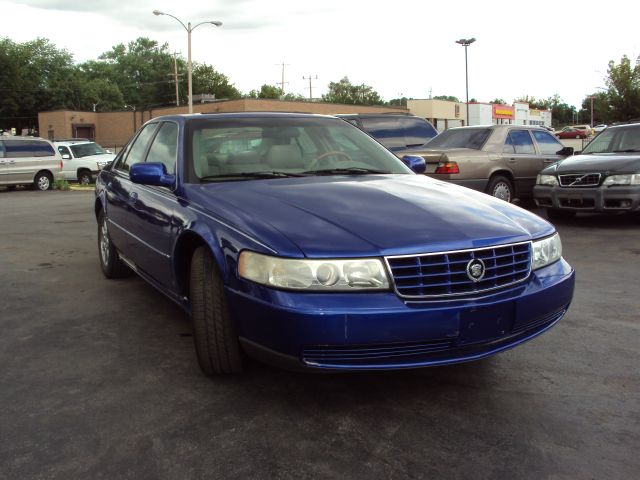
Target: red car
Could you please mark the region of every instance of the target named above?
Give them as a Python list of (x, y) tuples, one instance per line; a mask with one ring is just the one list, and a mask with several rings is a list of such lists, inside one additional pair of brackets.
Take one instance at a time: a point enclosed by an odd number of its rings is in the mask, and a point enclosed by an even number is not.
[(578, 129), (574, 127), (567, 126), (560, 131), (555, 134), (558, 138), (562, 139), (575, 138), (587, 138), (588, 136), (587, 131)]

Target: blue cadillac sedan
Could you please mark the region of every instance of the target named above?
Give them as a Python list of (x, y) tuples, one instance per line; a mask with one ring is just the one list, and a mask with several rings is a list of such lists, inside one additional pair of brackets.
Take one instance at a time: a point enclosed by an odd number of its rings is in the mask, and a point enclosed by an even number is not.
[(561, 241), (553, 226), (535, 215), (493, 197), (421, 175), (426, 165), (420, 157), (405, 156), (401, 161), (361, 130), (337, 118), (304, 114), (240, 113), (159, 117), (147, 122), (97, 179), (95, 209), (98, 226), (99, 259), (106, 278), (117, 278), (133, 271), (184, 308), (192, 318), (196, 352), (201, 369), (208, 374), (241, 372), (245, 354), (288, 368), (322, 370), (396, 369), (439, 365), (476, 360), (520, 344), (548, 330), (562, 318), (569, 306), (574, 292), (574, 271), (562, 257)]

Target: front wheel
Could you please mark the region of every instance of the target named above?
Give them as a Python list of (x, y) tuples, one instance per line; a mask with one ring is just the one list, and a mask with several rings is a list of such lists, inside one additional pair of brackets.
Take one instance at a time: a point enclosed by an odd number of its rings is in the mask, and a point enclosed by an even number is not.
[(112, 279), (126, 277), (132, 272), (122, 261), (119, 256), (117, 250), (111, 241), (108, 230), (107, 219), (102, 210), (98, 217), (98, 242), (99, 256), (101, 268), (106, 278)]
[(491, 178), (487, 187), (486, 192), (491, 195), (507, 202), (512, 202), (514, 195), (514, 189), (511, 181), (507, 178), (501, 175), (496, 175)]
[(78, 183), (81, 185), (88, 185), (92, 183), (92, 176), (90, 172), (88, 171), (80, 171), (77, 176), (78, 178)]
[(52, 186), (52, 179), (51, 175), (47, 172), (39, 172), (34, 179), (34, 187), (40, 191), (44, 191), (49, 190)]
[(203, 372), (208, 375), (236, 373), (242, 372), (243, 354), (226, 299), (222, 280), (212, 254), (205, 246), (197, 248), (191, 260), (190, 283), (190, 295), (195, 347), (199, 364)]

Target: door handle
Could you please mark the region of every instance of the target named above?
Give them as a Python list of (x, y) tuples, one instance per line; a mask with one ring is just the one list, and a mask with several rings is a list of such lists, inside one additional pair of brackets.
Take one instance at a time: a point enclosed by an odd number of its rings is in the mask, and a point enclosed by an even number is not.
[(514, 158), (508, 158), (507, 161), (509, 163), (515, 163), (516, 161), (516, 159)]
[(553, 163), (557, 161), (556, 159), (552, 159), (546, 158), (548, 159), (544, 159), (544, 163)]
[(15, 160), (11, 160), (7, 162), (10, 164), (14, 164), (17, 162)]

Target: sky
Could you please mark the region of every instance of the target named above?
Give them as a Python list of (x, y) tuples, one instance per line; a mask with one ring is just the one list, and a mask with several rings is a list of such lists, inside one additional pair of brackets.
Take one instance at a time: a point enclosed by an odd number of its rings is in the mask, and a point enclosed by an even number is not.
[(118, 43), (126, 43), (144, 35), (187, 57), (187, 33), (172, 17), (152, 15), (152, 10), (161, 10), (193, 24), (209, 20), (224, 22), (220, 28), (204, 24), (192, 33), (192, 60), (213, 65), (243, 92), (281, 81), (282, 66), (285, 62), (285, 91), (308, 96), (311, 75), (314, 98), (326, 93), (328, 84), (347, 76), (353, 84), (368, 84), (386, 100), (404, 96), (412, 99), (446, 94), (465, 99), (465, 69), (464, 48), (454, 42), (461, 38), (477, 38), (468, 49), (469, 97), (486, 102), (500, 97), (510, 103), (521, 96), (547, 98), (557, 93), (567, 104), (579, 106), (585, 96), (604, 88), (608, 62), (626, 55), (635, 60), (640, 54), (640, 37), (637, 33), (637, 11), (632, 2), (582, 0), (578, 2), (538, 0), (534, 2), (486, 0), (482, 1), (374, 0), (212, 0), (208, 1), (124, 0), (34, 0), (14, 1), (0, 0), (0, 36), (20, 43), (42, 37), (73, 54), (76, 62), (94, 59)]

